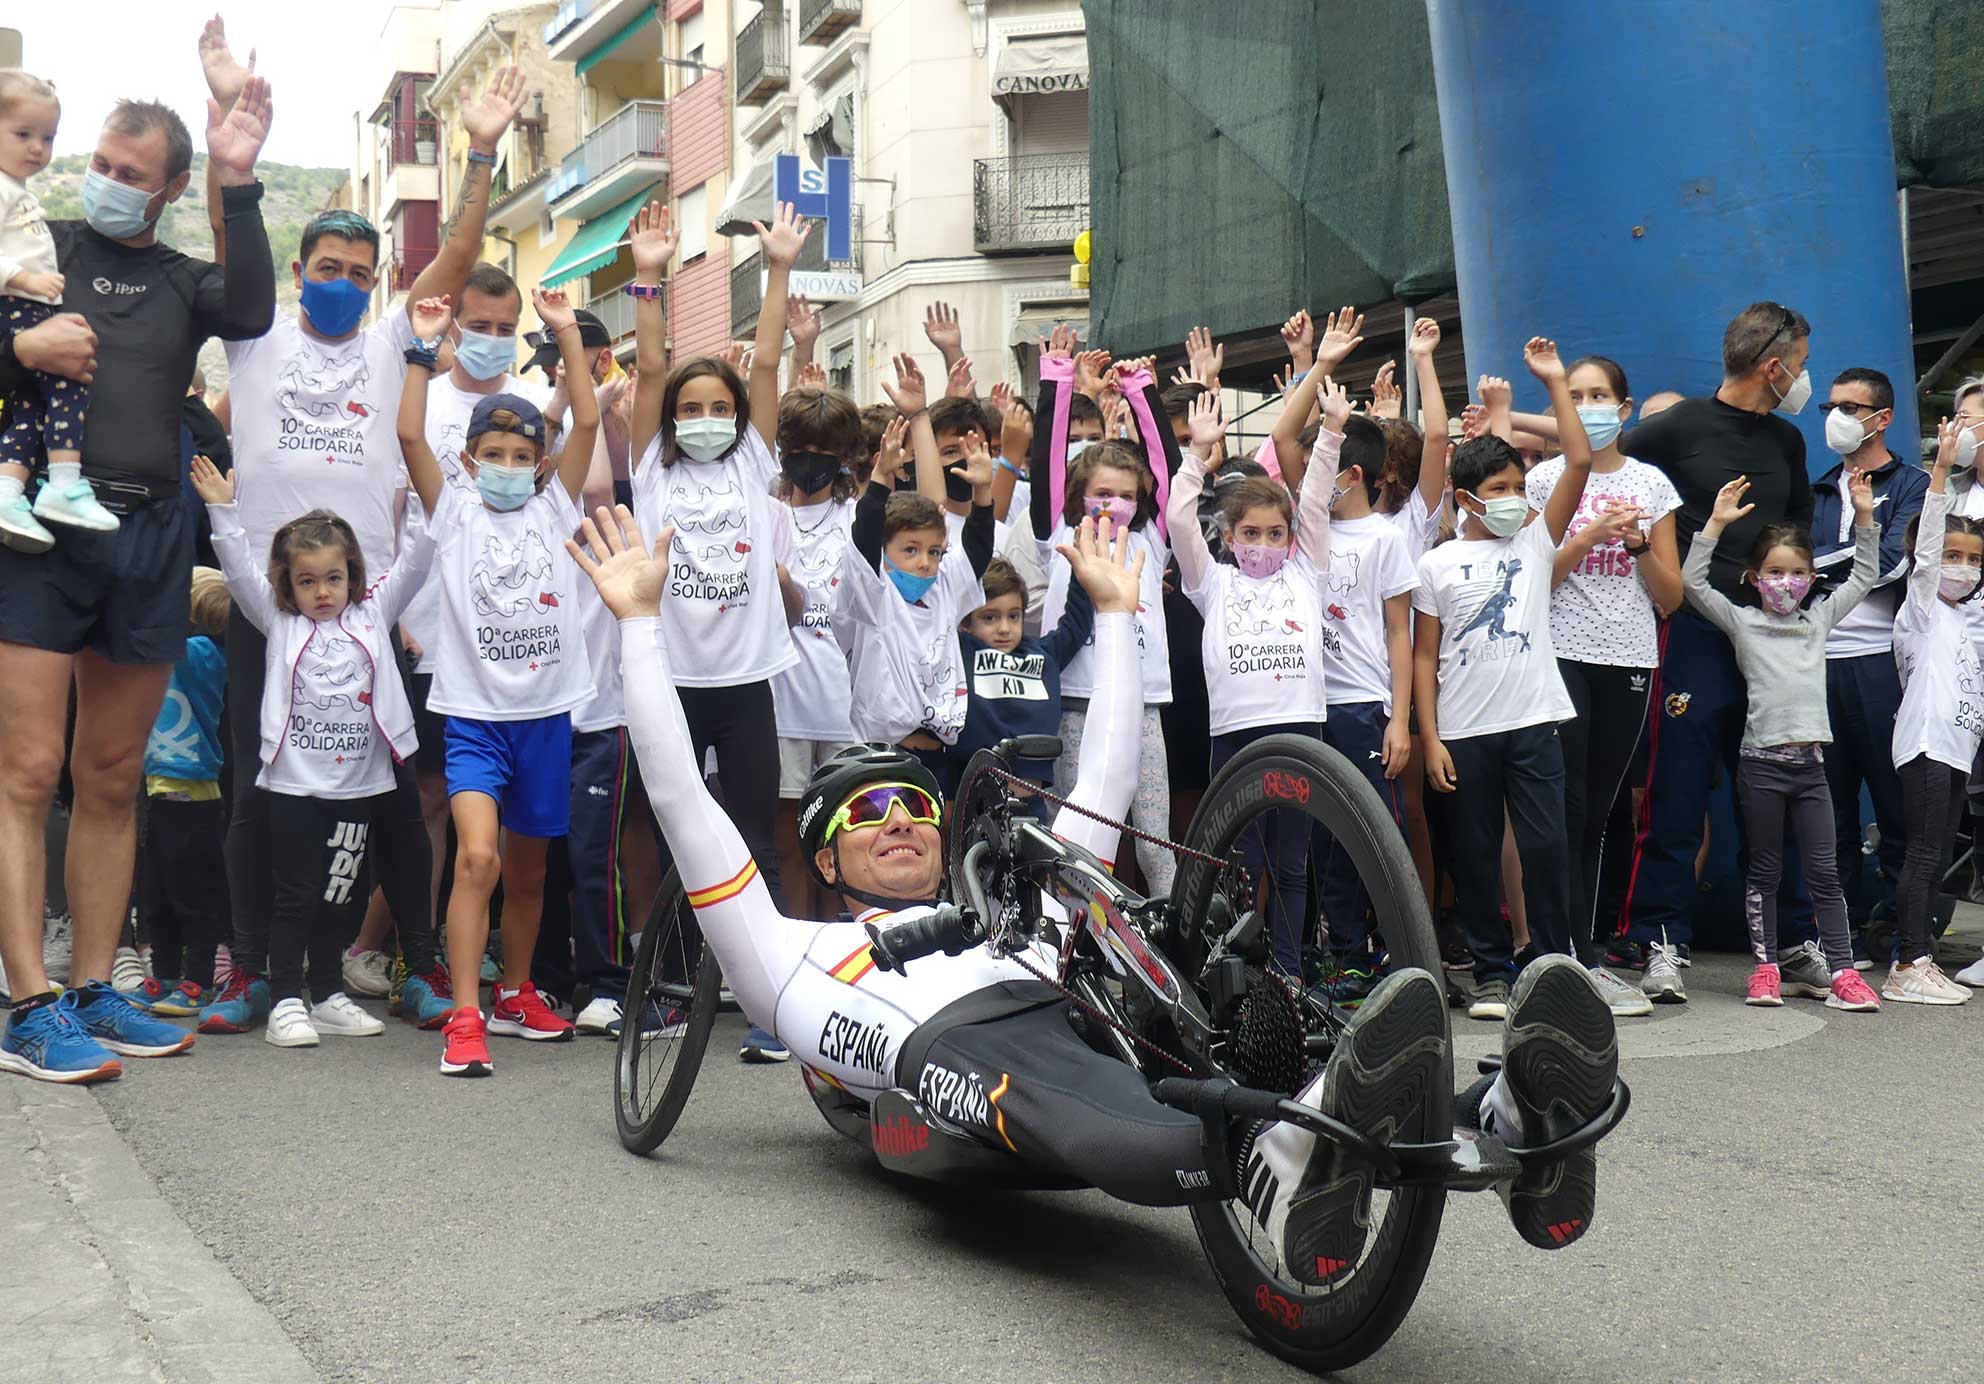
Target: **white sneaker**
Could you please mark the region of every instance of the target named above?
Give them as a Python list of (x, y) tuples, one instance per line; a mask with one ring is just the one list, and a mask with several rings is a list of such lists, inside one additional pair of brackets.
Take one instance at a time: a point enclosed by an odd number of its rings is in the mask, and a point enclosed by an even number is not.
[(107, 510), (99, 503), (89, 482), (85, 480), (66, 487), (59, 487), (51, 483), (43, 484), (33, 505), (33, 516), (40, 520), (96, 532), (116, 532), (120, 526), (119, 518)]
[(1883, 1000), (1930, 1005), (1956, 1005), (1968, 1002), (1971, 997), (1970, 991), (1957, 984), (1944, 974), (1930, 957), (1925, 956), (1907, 964), (1897, 962), (1892, 966), (1880, 993)]
[(54, 538), (34, 516), (29, 503), (24, 496), (16, 496), (0, 504), (0, 542), (15, 550), (31, 554), (44, 553), (54, 546)]
[(592, 999), (587, 1006), (575, 1016), (574, 1025), (579, 1032), (603, 1035), (610, 1035), (615, 1031), (609, 1026), (623, 1018), (623, 1005), (618, 1001), (603, 996)]
[(266, 1043), (280, 1047), (319, 1046), (320, 1036), (299, 998), (288, 998), (276, 1004), (269, 1014), (264, 1035)]
[(1651, 1002), (1643, 991), (1619, 977), (1604, 966), (1589, 967), (1592, 979), (1615, 1017), (1650, 1015), (1652, 1011)]
[(352, 947), (343, 954), (341, 969), (346, 992), (376, 998), (386, 997), (391, 991), (391, 960), (383, 950)]
[(385, 1026), (383, 1022), (360, 1007), (343, 992), (337, 992), (311, 1008), (308, 1014), (308, 1022), (318, 1033), (336, 1036), (370, 1036), (383, 1033)]
[(116, 949), (111, 975), (112, 989), (124, 993), (137, 992), (151, 976), (145, 960), (135, 947), (121, 946)]
[(52, 915), (45, 912), (44, 919), (45, 933), (43, 951), (44, 974), (51, 985), (64, 985), (70, 977), (73, 923), (68, 914)]
[(1649, 944), (1646, 964), (1639, 987), (1649, 1000), (1655, 1003), (1686, 1003), (1687, 997), (1679, 972), (1677, 953), (1673, 947), (1662, 943)]
[(1984, 957), (1957, 972), (1953, 979), (1964, 985), (1974, 987), (1984, 987)]

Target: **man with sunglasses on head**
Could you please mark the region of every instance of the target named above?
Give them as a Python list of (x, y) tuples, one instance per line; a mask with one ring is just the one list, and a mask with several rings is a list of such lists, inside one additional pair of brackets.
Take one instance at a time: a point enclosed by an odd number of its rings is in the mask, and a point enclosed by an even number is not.
[[(933, 778), (913, 755), (885, 743), (854, 747), (817, 769), (800, 801), (799, 838), (822, 885), (846, 897), (853, 921), (818, 923), (782, 917), (736, 830), (707, 793), (672, 681), (660, 610), (672, 530), (660, 534), (653, 557), (624, 508), (585, 523), (586, 547), (569, 546), (620, 623), (626, 715), (646, 785), (701, 928), (748, 1017), (786, 1043), (812, 1074), (865, 1101), (893, 1088), (914, 1092), (932, 1115), (1047, 1172), (1077, 1179), (1137, 1205), (1178, 1205), (1226, 1197), (1227, 1171), (1295, 1277), (1314, 1285), (1333, 1282), (1357, 1263), (1368, 1233), (1373, 1172), (1328, 1141), (1281, 1121), (1249, 1130), (1232, 1170), (1210, 1169), (1200, 1119), (1157, 1102), (1139, 1071), (1093, 1049), (1072, 1028), (1072, 1005), (1016, 962), (978, 949), (917, 959), (901, 972), (877, 967), (864, 924), (900, 925), (934, 909), (946, 877), (943, 810)], [(1445, 991), (1425, 970), (1400, 969), (1372, 991), (1320, 1074), (1295, 1097), (1376, 1137), (1408, 1142), (1449, 1132), (1422, 1128), (1426, 1084), (1446, 1079)], [(1070, 802), (1114, 823), (1128, 811), (1137, 783), (1142, 691), (1134, 622), (1141, 557), (1106, 520), (1088, 520), (1062, 552), (1095, 605), (1096, 684)], [(1528, 1002), (1525, 1052), (1545, 1060), (1511, 1062), (1515, 1079), (1480, 1083), (1484, 1125), (1519, 1139), (1523, 1122), (1555, 1139), (1589, 1118), (1573, 1089), (1610, 1087), (1617, 1056), (1610, 1013), (1575, 960), (1556, 956), (1535, 964), (1518, 985), (1510, 1024)], [(1525, 1175), (1509, 1193), (1511, 1214), (1530, 1243), (1571, 1243), (1590, 1223), (1596, 1179), (1589, 1149)], [(1119, 847), (1118, 827), (1063, 809), (1052, 829), (1107, 862)], [(1055, 953), (1035, 947), (1033, 967), (1052, 975)], [(661, 1027), (677, 1018), (651, 1013), (625, 1019)]]
[[(1664, 471), (1680, 494), (1676, 539), (1683, 552), (1708, 521), (1720, 488), (1739, 475), (1749, 478), (1750, 513), (1726, 527), (1711, 564), (1710, 583), (1731, 599), (1744, 600), (1740, 580), (1759, 536), (1772, 523), (1810, 524), (1814, 505), (1803, 436), (1786, 416), (1800, 413), (1812, 393), (1808, 370), (1810, 324), (1786, 305), (1761, 300), (1748, 306), (1726, 326), (1722, 344), (1724, 379), (1712, 397), (1683, 400), (1626, 433), (1619, 444), (1626, 454)], [(1662, 649), (1660, 701), (1651, 716), (1647, 820), (1637, 841), (1626, 907), (1630, 939), (1647, 947), (1641, 987), (1655, 1003), (1684, 1003), (1687, 995), (1679, 971), (1690, 943), (1697, 886), (1695, 863), (1718, 762), (1733, 781), (1748, 692), (1727, 637), (1688, 606), (1667, 620)], [(1816, 939), (1809, 902), (1779, 911), (1785, 993), (1805, 993), (1800, 984), (1816, 983), (1819, 996), (1829, 993), (1830, 976), (1797, 943)]]

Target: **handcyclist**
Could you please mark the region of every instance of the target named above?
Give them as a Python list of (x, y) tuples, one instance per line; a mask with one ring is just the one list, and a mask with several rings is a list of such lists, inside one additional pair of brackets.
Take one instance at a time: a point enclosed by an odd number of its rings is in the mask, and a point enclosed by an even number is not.
[[(584, 523), (584, 545), (568, 545), (621, 625), (626, 708), (644, 779), (700, 926), (749, 1020), (775, 1033), (807, 1066), (865, 1100), (894, 1087), (917, 1092), (933, 1113), (1030, 1163), (1140, 1205), (1177, 1205), (1218, 1198), (1230, 1171), (1294, 1277), (1313, 1286), (1329, 1283), (1356, 1264), (1368, 1233), (1373, 1169), (1289, 1122), (1266, 1123), (1242, 1139), (1236, 1167), (1211, 1176), (1199, 1119), (1158, 1102), (1135, 1068), (1094, 1051), (1071, 1029), (1069, 1002), (1017, 962), (977, 950), (916, 960), (903, 975), (876, 967), (863, 923), (901, 920), (934, 907), (945, 875), (941, 807), (933, 780), (913, 756), (881, 744), (847, 751), (817, 770), (800, 804), (800, 838), (824, 884), (847, 898), (854, 922), (800, 922), (780, 915), (738, 833), (706, 791), (672, 682), (659, 609), (672, 530), (661, 533), (655, 558), (624, 507)], [(1575, 960), (1550, 956), (1523, 972), (1506, 1021), (1504, 1072), (1472, 1102), (1509, 1142), (1559, 1138), (1596, 1116), (1610, 1096), (1617, 1058), (1610, 1013)], [(1422, 1128), (1426, 1090), (1446, 1069), (1444, 988), (1421, 969), (1389, 975), (1360, 1009), (1323, 1070), (1295, 1098), (1382, 1141), (1412, 1142), (1449, 1134)], [(1119, 822), (1136, 786), (1141, 694), (1134, 628), (1140, 558), (1107, 519), (1086, 521), (1062, 551), (1095, 604), (1096, 680), (1072, 803)], [(1576, 1240), (1590, 1225), (1595, 1185), (1589, 1149), (1524, 1172), (1508, 1203), (1523, 1237), (1547, 1247)], [(1116, 830), (1064, 809), (1054, 831), (1107, 861), (1116, 848)]]

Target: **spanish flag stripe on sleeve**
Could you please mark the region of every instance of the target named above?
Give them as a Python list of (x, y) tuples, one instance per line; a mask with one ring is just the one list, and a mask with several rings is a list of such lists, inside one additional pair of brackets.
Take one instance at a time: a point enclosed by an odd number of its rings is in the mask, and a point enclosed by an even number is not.
[(733, 898), (742, 892), (757, 875), (758, 871), (755, 861), (747, 860), (743, 868), (728, 880), (702, 889), (689, 892), (688, 899), (692, 906), (698, 909), (704, 909)]
[(835, 979), (850, 985), (856, 984), (875, 967), (871, 947), (866, 942), (828, 970)]

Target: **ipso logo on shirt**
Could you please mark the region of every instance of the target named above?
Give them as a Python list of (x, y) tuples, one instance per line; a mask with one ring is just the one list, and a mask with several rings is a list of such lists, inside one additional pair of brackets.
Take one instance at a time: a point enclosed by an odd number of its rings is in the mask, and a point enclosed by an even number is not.
[(92, 282), (92, 286), (97, 293), (104, 296), (127, 296), (138, 295), (148, 292), (149, 284), (127, 284), (110, 280), (104, 277), (95, 277)]

